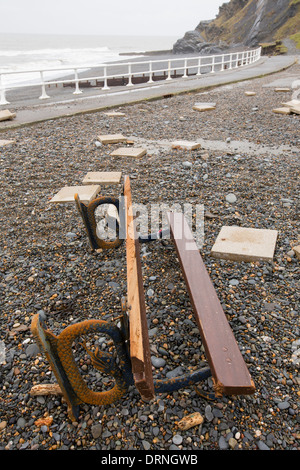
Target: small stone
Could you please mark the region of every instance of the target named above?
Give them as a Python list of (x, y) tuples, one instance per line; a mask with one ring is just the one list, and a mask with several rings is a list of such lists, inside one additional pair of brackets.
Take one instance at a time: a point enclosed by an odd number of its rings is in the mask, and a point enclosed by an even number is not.
[(228, 442), (230, 448), (234, 449), (237, 444), (237, 442), (235, 438), (231, 437)]
[(221, 436), (219, 440), (219, 446), (220, 450), (227, 450), (229, 446), (229, 445), (225, 439), (224, 436)]
[(192, 163), (187, 161), (183, 162), (182, 165), (186, 168), (191, 168), (192, 167)]
[(235, 286), (239, 285), (239, 281), (236, 279), (231, 279), (229, 282), (229, 283), (231, 286)]
[(96, 439), (100, 437), (102, 433), (102, 425), (98, 424), (94, 425), (93, 425), (91, 429), (92, 435), (94, 439)]
[(144, 450), (150, 450), (151, 446), (151, 444), (147, 441), (143, 440), (142, 442)]
[(237, 200), (236, 196), (232, 193), (229, 193), (226, 197), (226, 201), (230, 203), (235, 203)]
[(157, 358), (156, 356), (152, 356), (151, 358), (151, 362), (153, 366), (157, 368), (164, 367), (166, 363), (166, 361), (162, 358)]
[(3, 421), (1, 422), (0, 423), (0, 430), (1, 432), (4, 428), (5, 430), (6, 424), (7, 426), (7, 421)]
[(180, 445), (182, 443), (183, 439), (181, 435), (177, 434), (175, 436), (174, 435), (172, 440), (175, 445)]

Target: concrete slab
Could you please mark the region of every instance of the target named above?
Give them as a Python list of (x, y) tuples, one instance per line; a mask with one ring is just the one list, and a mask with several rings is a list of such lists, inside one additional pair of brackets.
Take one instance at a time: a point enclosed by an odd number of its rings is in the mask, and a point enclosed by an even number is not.
[(126, 142), (127, 139), (121, 134), (109, 134), (107, 135), (99, 135), (98, 138), (102, 144), (120, 143), (125, 142)]
[(128, 157), (140, 158), (145, 155), (146, 155), (147, 152), (146, 149), (141, 148), (127, 147), (123, 147), (114, 151), (110, 154), (111, 156)]
[(225, 259), (235, 261), (244, 261), (248, 262), (261, 260), (272, 261), (273, 259), (278, 232), (277, 230), (257, 229), (232, 226), (223, 226), (219, 234), (211, 251), (211, 255), (217, 258)]
[(294, 99), (291, 100), (287, 102), (283, 102), (282, 105), (287, 107), (300, 106), (300, 100)]
[(74, 202), (74, 196), (77, 192), (81, 201), (85, 203), (89, 203), (93, 199), (95, 198), (100, 191), (100, 185), (86, 185), (82, 186), (67, 186), (62, 188), (49, 202), (52, 203), (65, 203)]
[(275, 92), (290, 92), (291, 90), (290, 88), (284, 87), (280, 88), (282, 87), (277, 87), (279, 88), (275, 88)]
[(0, 147), (1, 147), (14, 143), (14, 141), (12, 140), (0, 140)]
[(280, 107), (282, 108), (277, 108), (273, 109), (273, 112), (277, 114), (280, 114), (287, 115), (291, 114), (291, 111), (289, 107)]
[(210, 111), (215, 110), (216, 106), (216, 103), (195, 103), (193, 107), (193, 110), (201, 112)]
[(172, 148), (181, 148), (187, 150), (193, 150), (201, 148), (201, 144), (196, 142), (183, 140), (180, 140), (172, 142)]
[(119, 184), (121, 180), (122, 173), (120, 172), (88, 172), (85, 176), (82, 182), (83, 182), (84, 185), (91, 184), (100, 184), (104, 185), (113, 184)]
[(293, 247), (293, 251), (294, 251), (296, 256), (299, 261), (300, 259), (300, 245), (295, 246)]
[(300, 114), (300, 105), (298, 106), (294, 106), (290, 108), (291, 112), (295, 114)]
[(12, 120), (13, 119), (16, 117), (16, 113), (13, 113), (7, 109), (5, 110), (1, 110), (0, 113), (0, 121)]
[(119, 112), (108, 112), (104, 113), (106, 116), (111, 117), (120, 117), (125, 116), (125, 113)]

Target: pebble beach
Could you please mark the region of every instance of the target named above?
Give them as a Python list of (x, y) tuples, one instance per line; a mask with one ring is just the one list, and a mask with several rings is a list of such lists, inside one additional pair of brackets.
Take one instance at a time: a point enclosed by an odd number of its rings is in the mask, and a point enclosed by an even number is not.
[[(124, 116), (108, 117), (104, 111), (61, 118), (1, 132), (0, 137), (13, 142), (0, 148), (1, 184), (1, 300), (0, 339), (6, 350), (0, 368), (0, 450), (102, 450), (122, 452), (127, 450), (184, 452), (188, 451), (215, 450), (299, 450), (300, 375), (299, 370), (299, 261), (292, 247), (299, 245), (299, 175), (300, 115), (276, 115), (272, 110), (292, 98), (292, 93), (276, 93), (269, 83), (289, 74), (300, 77), (300, 66), (296, 64), (286, 71), (265, 77), (215, 88), (200, 94), (195, 92), (127, 105), (116, 108)], [(121, 298), (126, 295), (126, 257), (125, 244), (113, 251), (91, 252), (82, 222), (74, 204), (49, 204), (50, 199), (63, 187), (79, 185), (88, 171), (120, 172), (130, 177), (133, 202), (147, 205), (158, 203), (175, 204), (204, 204), (205, 235), (201, 255), (256, 387), (256, 394), (247, 396), (226, 396), (210, 401), (200, 396), (194, 387), (167, 394), (159, 394), (149, 403), (143, 402), (136, 388), (132, 387), (120, 401), (108, 406), (81, 405), (77, 422), (69, 420), (66, 403), (61, 395), (31, 396), (31, 389), (36, 385), (56, 383), (55, 377), (33, 338), (30, 328), (33, 315), (40, 313), (51, 331), (58, 335), (67, 325), (93, 318), (114, 321), (121, 313)], [(140, 247), (154, 379), (176, 376), (207, 366), (207, 361), (187, 291), (172, 242), (164, 239)], [(273, 261), (237, 262), (211, 257), (211, 249), (223, 225), (269, 229), (279, 231)], [(110, 156), (117, 144), (105, 145), (99, 143), (98, 135), (121, 133), (137, 146), (147, 147), (147, 155), (139, 159)], [(104, 377), (93, 367), (84, 349), (77, 347), (78, 362), (82, 375), (93, 390), (108, 390), (112, 385), (112, 377)], [(177, 140), (195, 141), (201, 137), (208, 145), (191, 151), (166, 145)], [(202, 422), (187, 430), (180, 429), (180, 420), (194, 413), (201, 414)], [(110, 339), (94, 336), (87, 339), (88, 344), (97, 344), (103, 352), (112, 352)], [(216, 110), (200, 113), (192, 109), (196, 102), (215, 102)], [(103, 194), (118, 197), (123, 189), (121, 185), (104, 187)], [(212, 380), (208, 379), (200, 385), (204, 391), (212, 391)], [(234, 202), (226, 201), (227, 194), (234, 194)], [(244, 95), (249, 90), (256, 92), (254, 96)]]

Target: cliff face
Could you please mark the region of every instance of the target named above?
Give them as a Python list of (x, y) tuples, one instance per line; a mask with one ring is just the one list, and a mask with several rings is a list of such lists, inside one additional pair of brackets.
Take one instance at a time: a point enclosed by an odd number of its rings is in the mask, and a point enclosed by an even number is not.
[(183, 38), (178, 40), (173, 48), (173, 53), (188, 52), (198, 52), (211, 53), (223, 50), (230, 46), (239, 45), (254, 47), (263, 42), (270, 42), (287, 38), (300, 32), (300, 0), (232, 0), (222, 5), (216, 18), (211, 21), (200, 22), (194, 31), (187, 32)]

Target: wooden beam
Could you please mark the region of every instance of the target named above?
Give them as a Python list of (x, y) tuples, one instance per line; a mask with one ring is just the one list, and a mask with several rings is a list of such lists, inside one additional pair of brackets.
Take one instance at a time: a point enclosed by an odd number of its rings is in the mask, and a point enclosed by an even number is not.
[(136, 387), (144, 400), (148, 401), (154, 398), (154, 389), (151, 360), (145, 300), (142, 276), (142, 270), (140, 257), (139, 242), (136, 236), (135, 223), (133, 216), (131, 190), (129, 177), (126, 176), (124, 183), (124, 193), (126, 221), (126, 246), (127, 268), (127, 298), (129, 317), (130, 345), (130, 353), (132, 365), (132, 371)]
[(255, 387), (231, 329), (196, 244), (190, 229), (182, 213), (169, 213), (170, 229), (187, 287), (202, 340), (213, 377), (216, 394), (238, 395), (254, 393)]

